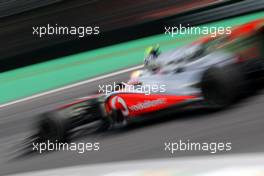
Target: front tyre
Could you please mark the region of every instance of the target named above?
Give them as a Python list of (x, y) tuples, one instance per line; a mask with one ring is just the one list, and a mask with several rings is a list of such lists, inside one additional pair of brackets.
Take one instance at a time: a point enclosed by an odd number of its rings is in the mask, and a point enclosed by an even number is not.
[(218, 67), (212, 67), (205, 71), (202, 77), (201, 85), (202, 93), (207, 103), (211, 106), (215, 108), (223, 108), (230, 105), (235, 101), (236, 101), (241, 94), (245, 83), (245, 79), (243, 73), (239, 67), (232, 65), (228, 65), (230, 66)]

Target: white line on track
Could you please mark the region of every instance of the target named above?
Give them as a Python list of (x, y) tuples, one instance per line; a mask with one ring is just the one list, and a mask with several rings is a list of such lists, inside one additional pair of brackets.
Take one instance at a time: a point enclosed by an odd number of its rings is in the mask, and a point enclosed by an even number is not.
[(247, 154), (236, 154), (228, 155), (228, 154), (216, 156), (207, 156), (185, 157), (181, 157), (166, 159), (139, 160), (131, 161), (106, 163), (105, 164), (82, 165), (39, 171), (35, 171), (13, 175), (11, 176), (44, 176), (48, 175), (53, 176), (57, 175), (72, 176), (72, 175), (85, 176), (90, 173), (94, 176), (128, 176), (151, 175), (155, 175), (152, 173), (159, 173), (159, 175), (179, 175), (202, 176), (221, 176), (219, 175), (232, 176), (236, 175), (243, 176), (252, 176), (257, 175), (261, 176), (264, 170), (263, 162), (263, 153), (251, 153)]
[(89, 83), (100, 80), (111, 77), (128, 72), (135, 70), (140, 69), (144, 66), (143, 65), (139, 65), (139, 66), (132, 67), (127, 69), (120, 70), (115, 72), (100, 76), (83, 81), (79, 82), (69, 85), (59, 88), (48, 91), (41, 93), (37, 94), (21, 99), (17, 100), (4, 104), (0, 105), (0, 108), (2, 108), (13, 105), (24, 102), (32, 100), (36, 98), (37, 98), (51, 94), (68, 89), (76, 87)]

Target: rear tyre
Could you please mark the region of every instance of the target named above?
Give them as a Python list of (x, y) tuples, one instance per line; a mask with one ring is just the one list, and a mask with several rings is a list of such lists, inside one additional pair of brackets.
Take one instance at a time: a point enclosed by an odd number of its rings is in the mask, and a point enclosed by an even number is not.
[(243, 74), (239, 67), (235, 66), (231, 65), (233, 66), (217, 67), (212, 67), (205, 71), (202, 77), (201, 85), (202, 93), (207, 103), (211, 106), (215, 108), (222, 108), (226, 107), (230, 105), (238, 99), (242, 92), (245, 83), (245, 79)]
[(44, 116), (41, 118), (43, 118), (39, 123), (39, 129), (38, 134), (39, 140), (43, 142), (47, 142), (48, 140), (55, 143), (58, 142), (66, 142), (68, 141), (69, 133), (69, 126), (68, 119), (65, 118), (62, 113), (56, 112), (50, 112), (42, 115)]
[(123, 115), (122, 111), (118, 109), (119, 110), (113, 110), (110, 116), (112, 123), (112, 127), (118, 127), (116, 128), (123, 127), (126, 125), (127, 125), (127, 121), (125, 116)]

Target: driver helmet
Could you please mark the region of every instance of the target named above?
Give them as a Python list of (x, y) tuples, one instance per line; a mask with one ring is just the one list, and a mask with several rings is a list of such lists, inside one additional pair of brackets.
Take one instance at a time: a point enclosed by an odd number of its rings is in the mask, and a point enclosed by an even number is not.
[(147, 48), (145, 51), (144, 66), (146, 69), (151, 70), (156, 70), (158, 68), (158, 64), (157, 64), (156, 60), (160, 53), (159, 49), (159, 45), (155, 45), (157, 46), (152, 46)]

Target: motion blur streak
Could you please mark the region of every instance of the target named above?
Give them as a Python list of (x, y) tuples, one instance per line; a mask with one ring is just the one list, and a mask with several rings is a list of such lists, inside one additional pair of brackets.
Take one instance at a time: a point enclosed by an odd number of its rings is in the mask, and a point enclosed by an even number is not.
[[(75, 142), (87, 142), (96, 141), (100, 142), (102, 150), (98, 153), (91, 153), (83, 155), (78, 155), (74, 152), (56, 152), (40, 156), (27, 154), (17, 158), (23, 151), (23, 144), (20, 142), (32, 133), (32, 125), (36, 121), (36, 116), (72, 99), (92, 93), (97, 89), (99, 84), (105, 84), (117, 81), (127, 80), (130, 73), (126, 73), (113, 77), (90, 83), (89, 86), (84, 85), (61, 91), (55, 94), (45, 96), (0, 110), (1, 117), (6, 117), (0, 121), (0, 174), (12, 174), (20, 172), (25, 172), (86, 164), (93, 164), (105, 162), (145, 159), (164, 158), (173, 157), (164, 151), (164, 141), (186, 140), (211, 142), (220, 141), (232, 141), (232, 153), (264, 152), (264, 137), (263, 128), (264, 124), (263, 113), (264, 100), (263, 91), (259, 92), (256, 96), (250, 98), (234, 106), (230, 109), (216, 113), (211, 113), (200, 111), (171, 115), (170, 117), (165, 117), (156, 122), (152, 122), (135, 127), (125, 129), (87, 137), (86, 133), (81, 133)], [(180, 152), (174, 155), (174, 157), (185, 156), (196, 156), (205, 155), (208, 153), (191, 151), (189, 152)]]
[[(133, 70), (143, 67), (139, 66), (110, 74), (98, 77), (6, 104), (0, 106), (0, 175), (14, 174), (39, 176), (44, 175), (81, 175), (104, 176), (157, 176), (188, 175), (192, 176), (237, 175), (261, 176), (264, 172), (264, 135), (263, 131), (264, 121), (263, 115), (264, 99), (264, 89), (258, 89), (249, 96), (226, 109), (220, 111), (198, 110), (193, 110), (165, 115), (158, 119), (139, 124), (100, 133), (92, 134), (82, 129), (76, 129), (76, 135), (71, 136), (73, 141), (80, 144), (92, 143), (96, 142), (100, 143), (100, 152), (86, 152), (82, 154), (76, 154), (76, 151), (65, 151), (47, 152), (39, 154), (28, 147), (32, 145), (32, 134), (36, 134), (35, 126), (39, 119), (38, 115), (71, 102), (75, 99), (93, 94), (98, 90), (98, 85), (106, 85), (115, 82), (122, 82), (128, 80)], [(3, 21), (0, 25), (11, 27), (0, 30), (3, 42), (0, 49), (1, 62), (9, 57), (15, 57), (7, 69), (15, 68), (19, 66), (36, 63), (33, 59), (46, 55), (50, 56), (46, 60), (51, 59), (50, 52), (59, 56), (94, 48), (121, 42), (124, 36), (132, 30), (131, 23), (139, 24), (155, 18), (174, 13), (179, 10), (185, 10), (194, 7), (194, 0), (168, 0), (164, 7), (160, 8), (163, 4), (161, 0), (139, 0), (133, 1), (129, 0), (119, 1), (106, 1), (64, 0), (62, 4), (58, 3), (41, 9), (39, 15), (32, 13), (25, 13), (17, 18), (15, 14), (9, 19)], [(97, 45), (88, 38), (78, 44), (74, 42), (69, 45), (64, 45), (69, 38), (37, 40), (32, 40), (31, 31), (32, 24), (39, 22), (48, 23), (52, 21), (64, 24), (88, 22), (86, 23), (97, 23), (108, 31), (120, 28), (128, 30), (123, 35), (108, 35), (113, 38), (98, 38), (103, 44)], [(242, 23), (240, 19), (236, 18), (229, 21), (224, 19), (235, 16), (240, 17), (247, 21), (254, 17), (262, 18), (261, 6), (245, 4), (240, 5), (236, 13), (228, 13), (236, 8), (228, 8), (227, 13), (224, 9), (213, 8), (216, 14), (205, 11), (206, 16), (191, 14), (201, 18), (198, 25), (223, 19), (218, 25), (238, 23)], [(176, 151), (172, 154), (164, 150), (164, 143), (170, 141), (174, 142), (179, 140), (197, 143), (223, 143), (232, 142), (232, 149), (211, 154), (201, 150)], [(102, 65), (112, 68), (108, 60), (101, 60), (103, 62), (98, 67), (94, 66), (95, 70), (85, 69), (92, 74)], [(145, 106), (150, 106), (152, 102), (137, 102), (133, 109), (137, 110)], [(245, 56), (245, 44), (238, 40), (240, 55)], [(161, 26), (175, 24), (170, 20), (157, 24)], [(235, 57), (238, 64), (243, 61), (246, 57)], [(204, 0), (199, 2), (211, 3), (223, 1)], [(184, 66), (174, 71), (179, 74), (184, 70)], [(23, 90), (13, 84), (13, 89), (18, 92)], [(131, 32), (125, 40), (135, 39)], [(167, 40), (163, 43), (180, 44), (171, 40)], [(246, 54), (257, 54), (253, 50), (247, 50)], [(66, 72), (72, 75), (77, 74), (78, 70)], [(142, 36), (136, 36), (139, 38), (152, 33), (151, 29)], [(201, 84), (190, 84), (195, 88), (200, 88)], [(241, 1), (233, 1), (232, 6), (236, 6)], [(42, 48), (43, 55), (34, 51)], [(155, 38), (150, 37), (150, 42), (158, 42)], [(134, 58), (121, 57), (120, 58), (135, 61)], [(43, 81), (38, 86), (44, 86), (44, 79), (37, 79)], [(18, 37), (7, 32), (19, 33)], [(20, 57), (23, 53), (32, 57)], [(73, 110), (82, 111), (84, 106)], [(80, 74), (87, 76), (87, 72), (80, 72)], [(2, 62), (0, 66), (7, 66), (9, 65)], [(220, 10), (220, 18), (215, 18)], [(32, 89), (35, 84), (27, 84)], [(243, 11), (247, 9), (251, 9), (256, 6), (252, 11)], [(193, 23), (197, 22), (196, 18), (192, 18)], [(154, 13), (142, 13), (146, 10)], [(133, 42), (140, 44), (140, 39)], [(252, 2), (255, 0), (248, 0), (243, 2)], [(234, 85), (241, 81), (233, 81)], [(61, 43), (61, 47), (54, 47)], [(185, 52), (180, 51), (177, 56)], [(61, 8), (52, 8), (56, 5)], [(223, 71), (217, 73), (229, 73)], [(181, 57), (177, 59), (184, 61)], [(226, 87), (220, 89), (225, 91)], [(167, 12), (163, 11), (168, 7)], [(208, 25), (215, 25), (215, 22)], [(102, 16), (97, 16), (99, 12)], [(107, 49), (112, 50), (112, 46)], [(83, 4), (74, 4), (78, 2)]]
[(38, 94), (25, 98), (8, 103), (0, 105), (0, 108), (2, 108), (19, 103), (26, 101), (28, 101), (37, 98), (50, 94), (56, 93), (60, 91), (76, 87), (93, 82), (110, 77), (114, 76), (128, 72), (142, 68), (142, 65), (138, 65), (140, 66), (137, 66), (122, 70), (108, 74), (104, 75), (94, 78), (80, 82), (63, 87), (49, 91)]
[(32, 172), (21, 174), (15, 176), (44, 176), (49, 175), (53, 176), (58, 175), (70, 176), (78, 174), (78, 176), (83, 176), (88, 174), (86, 173), (92, 173), (93, 176), (160, 176), (180, 176), (184, 175), (195, 176), (223, 176), (221, 175), (230, 176), (238, 175), (241, 176), (262, 176), (264, 173), (264, 166), (259, 163), (264, 163), (264, 157), (263, 153), (258, 153), (256, 154), (238, 155), (215, 157), (211, 156), (207, 157), (199, 157), (171, 159), (154, 160), (136, 161), (117, 163), (101, 164), (90, 166), (81, 166), (69, 167), (60, 169), (56, 169), (48, 171)]

